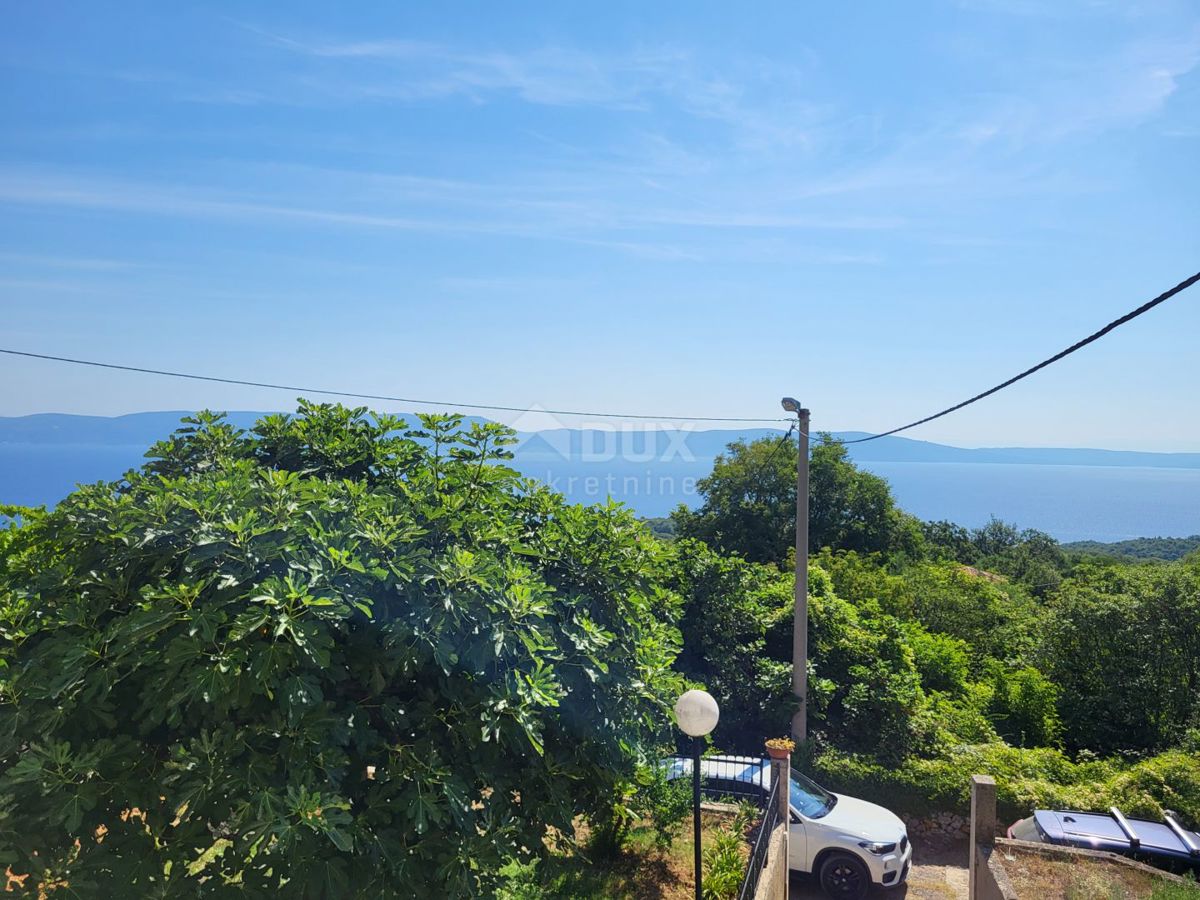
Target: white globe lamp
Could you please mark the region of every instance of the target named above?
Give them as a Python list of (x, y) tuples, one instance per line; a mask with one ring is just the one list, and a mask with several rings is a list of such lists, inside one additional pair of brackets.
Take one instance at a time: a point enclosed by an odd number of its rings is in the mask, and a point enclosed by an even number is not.
[(686, 692), (676, 702), (674, 709), (677, 722), (681, 730), (686, 734), (695, 738), (702, 737), (712, 732), (719, 720), (719, 708), (714, 698), (704, 690), (693, 689)]

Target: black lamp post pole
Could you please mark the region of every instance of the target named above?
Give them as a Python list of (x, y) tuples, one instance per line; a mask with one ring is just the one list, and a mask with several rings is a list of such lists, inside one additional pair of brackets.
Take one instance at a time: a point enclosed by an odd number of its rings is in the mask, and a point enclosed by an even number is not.
[(696, 900), (702, 900), (701, 825), (700, 793), (701, 777), (700, 768), (702, 739), (696, 736), (693, 740), (693, 795), (694, 817), (694, 854), (695, 876), (695, 894)]

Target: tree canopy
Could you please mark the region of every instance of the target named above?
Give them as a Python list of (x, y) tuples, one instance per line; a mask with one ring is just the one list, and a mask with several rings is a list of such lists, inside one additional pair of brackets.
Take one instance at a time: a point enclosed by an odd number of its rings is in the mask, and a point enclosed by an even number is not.
[(1142, 752), (1163, 749), (1180, 743), (1188, 729), (1200, 729), (1200, 558), (1161, 565), (1085, 565), (1066, 582), (1049, 604), (1045, 640), (1041, 649), (1042, 665), (1061, 688), (1066, 741), (1072, 747)]
[[(720, 550), (736, 553), (750, 561), (784, 564), (794, 546), (796, 487), (796, 450), (773, 437), (750, 442), (736, 441), (715, 460), (712, 473), (696, 484), (704, 504), (697, 510), (678, 507), (671, 516), (680, 535), (699, 539)], [(825, 434), (812, 447), (810, 463), (810, 551), (826, 547), (864, 552), (913, 550), (920, 540), (919, 524), (897, 508), (886, 480), (856, 467), (849, 459), (845, 446)]]
[(666, 729), (679, 678), (669, 669), (678, 648), (673, 596), (652, 583), (662, 550), (628, 512), (614, 507), (573, 507), (502, 465), (512, 433), (497, 425), (463, 426), (458, 416), (424, 416), (416, 430), (393, 418), (335, 406), (301, 404), (299, 416), (268, 416), (247, 434), (206, 413), (151, 450), (149, 463), (120, 482), (80, 488), (51, 512), (17, 517), (0, 541), (0, 863), (38, 883), (108, 896), (452, 896), (486, 891), (505, 861), (543, 852), (546, 835), (570, 834), (574, 817), (599, 813)]

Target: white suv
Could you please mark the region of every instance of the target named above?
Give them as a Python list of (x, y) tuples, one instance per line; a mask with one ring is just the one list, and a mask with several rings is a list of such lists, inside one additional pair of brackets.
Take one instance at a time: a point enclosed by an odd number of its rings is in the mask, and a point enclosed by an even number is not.
[[(905, 883), (910, 868), (911, 848), (903, 821), (885, 808), (856, 798), (831, 793), (792, 769), (790, 788), (789, 869), (815, 875), (824, 891), (832, 897), (856, 900), (865, 896), (871, 884), (892, 887)], [(771, 788), (772, 771), (769, 760), (730, 756), (703, 757), (700, 769), (706, 796), (761, 801)], [(692, 777), (692, 760), (676, 756), (668, 761), (668, 779)]]

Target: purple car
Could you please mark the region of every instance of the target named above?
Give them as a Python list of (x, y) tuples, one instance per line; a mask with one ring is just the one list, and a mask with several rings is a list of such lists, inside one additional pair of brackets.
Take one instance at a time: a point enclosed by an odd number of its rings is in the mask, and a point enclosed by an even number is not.
[(1157, 867), (1178, 872), (1191, 871), (1200, 877), (1200, 834), (1187, 830), (1169, 813), (1159, 822), (1140, 819), (1127, 819), (1115, 806), (1106, 813), (1047, 810), (1036, 810), (1032, 816), (1016, 821), (1007, 831), (1008, 838), (1118, 853)]

